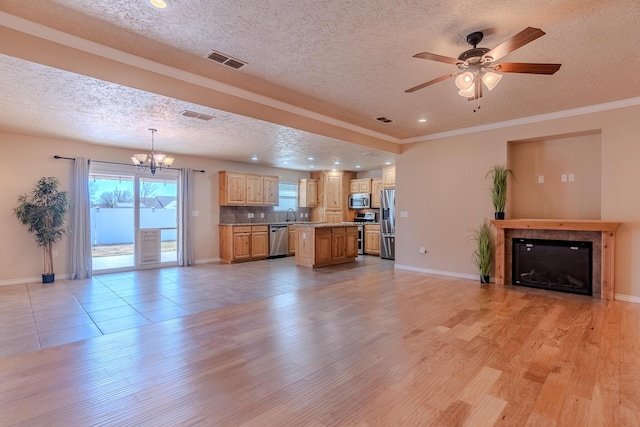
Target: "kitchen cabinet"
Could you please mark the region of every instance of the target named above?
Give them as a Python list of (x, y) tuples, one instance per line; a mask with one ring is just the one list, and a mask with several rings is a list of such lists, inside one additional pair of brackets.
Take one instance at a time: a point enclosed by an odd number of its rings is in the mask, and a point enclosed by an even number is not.
[(263, 178), (259, 176), (255, 175), (246, 175), (246, 197), (247, 205), (254, 206), (261, 205), (263, 202)]
[(306, 225), (296, 225), (297, 235), (296, 261), (299, 266), (316, 267), (344, 263), (349, 262), (353, 262), (357, 256), (357, 225), (343, 225), (337, 226), (305, 224)]
[(390, 188), (395, 188), (396, 184), (396, 171), (395, 166), (389, 166), (383, 168), (383, 178), (382, 176), (383, 182), (383, 188), (387, 189)]
[(235, 172), (225, 171), (219, 171), (219, 206), (277, 206), (279, 202), (279, 178), (276, 176), (265, 176)]
[(263, 205), (272, 206), (278, 206), (279, 202), (279, 178), (275, 176), (263, 176)]
[(372, 179), (351, 179), (350, 182), (350, 193), (372, 193)]
[(330, 223), (339, 223), (343, 222), (343, 212), (341, 211), (326, 211), (325, 214), (325, 222)]
[(346, 196), (343, 192), (342, 187), (342, 172), (335, 173), (333, 172), (328, 172), (326, 179), (325, 186), (326, 202), (325, 206), (326, 210), (331, 210), (335, 211), (342, 210), (343, 208)]
[(353, 211), (349, 211), (348, 204), (349, 184), (351, 179), (355, 179), (355, 172), (345, 171), (315, 171), (311, 173), (311, 178), (318, 180), (318, 205), (311, 210), (311, 220), (315, 222), (329, 222), (334, 223), (341, 222), (346, 218), (353, 218)]
[(318, 179), (300, 179), (298, 182), (298, 207), (314, 207), (318, 206)]
[(373, 178), (372, 181), (371, 204), (371, 208), (381, 208), (381, 192), (383, 188), (383, 183), (382, 178)]
[(380, 224), (365, 224), (364, 229), (364, 250), (365, 254), (376, 255), (380, 254)]
[(220, 252), (221, 261), (227, 263), (266, 259), (268, 255), (268, 225), (246, 225), (241, 226), (227, 225), (221, 225), (219, 230)]
[(357, 227), (345, 227), (345, 258), (347, 259), (352, 258), (356, 258), (358, 255), (358, 231)]
[(288, 226), (289, 236), (289, 243), (288, 247), (289, 249), (288, 255), (290, 256), (294, 256), (295, 254), (295, 250), (297, 243), (297, 230), (295, 226), (291, 225)]

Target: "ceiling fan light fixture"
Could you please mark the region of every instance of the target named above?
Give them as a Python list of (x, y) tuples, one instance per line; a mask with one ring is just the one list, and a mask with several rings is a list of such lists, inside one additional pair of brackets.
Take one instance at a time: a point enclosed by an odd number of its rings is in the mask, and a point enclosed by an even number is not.
[(470, 87), (464, 90), (462, 90), (458, 91), (458, 94), (463, 97), (468, 98), (473, 98), (475, 94), (475, 87), (476, 86), (472, 85)]
[(474, 77), (472, 73), (468, 71), (458, 74), (455, 80), (455, 84), (460, 91), (464, 91), (468, 90), (473, 87)]
[(489, 91), (493, 90), (498, 84), (502, 78), (503, 76), (500, 74), (489, 71), (486, 71), (482, 76), (482, 81)]

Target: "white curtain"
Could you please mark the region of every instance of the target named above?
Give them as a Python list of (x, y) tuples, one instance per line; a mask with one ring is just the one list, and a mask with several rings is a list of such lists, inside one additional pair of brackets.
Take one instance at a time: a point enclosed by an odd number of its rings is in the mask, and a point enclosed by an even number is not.
[(187, 266), (194, 265), (193, 245), (192, 238), (191, 225), (193, 173), (192, 169), (186, 168), (180, 168), (179, 189), (178, 212), (178, 266)]
[(89, 178), (90, 159), (82, 157), (76, 157), (74, 163), (73, 190), (73, 200), (71, 208), (70, 224), (71, 232), (71, 260), (70, 273), (72, 279), (84, 279), (92, 276), (91, 230), (90, 217)]

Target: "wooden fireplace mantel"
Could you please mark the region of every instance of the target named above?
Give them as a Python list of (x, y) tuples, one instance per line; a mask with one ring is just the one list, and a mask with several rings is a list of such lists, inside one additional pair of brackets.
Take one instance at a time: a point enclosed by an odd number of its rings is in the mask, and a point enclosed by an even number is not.
[(525, 229), (584, 231), (600, 231), (602, 234), (601, 299), (615, 300), (615, 234), (622, 223), (596, 220), (574, 220), (552, 219), (510, 219), (508, 220), (490, 220), (496, 230), (495, 247), (495, 268), (496, 284), (505, 285), (505, 229)]

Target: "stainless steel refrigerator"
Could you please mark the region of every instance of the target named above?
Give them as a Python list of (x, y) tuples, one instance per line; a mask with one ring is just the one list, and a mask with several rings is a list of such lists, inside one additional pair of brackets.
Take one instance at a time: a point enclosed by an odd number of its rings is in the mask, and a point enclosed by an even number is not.
[(380, 258), (391, 259), (395, 259), (395, 189), (387, 189), (382, 190), (381, 199), (381, 231), (380, 254)]

